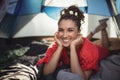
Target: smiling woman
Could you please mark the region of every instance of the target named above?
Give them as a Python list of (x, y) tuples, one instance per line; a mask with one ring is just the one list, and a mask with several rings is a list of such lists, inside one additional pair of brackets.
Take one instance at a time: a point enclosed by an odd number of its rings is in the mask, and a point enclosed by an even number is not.
[[(69, 78), (72, 80), (88, 80), (92, 74), (96, 73), (97, 72), (99, 67), (98, 66), (99, 60), (101, 59), (99, 50), (102, 50), (102, 53), (106, 55), (102, 55), (102, 57), (106, 57), (107, 54), (108, 56), (108, 51), (107, 49), (96, 45), (91, 42), (86, 38), (85, 38), (81, 35), (81, 31), (80, 29), (85, 17), (83, 13), (77, 6), (73, 5), (69, 7), (62, 10), (61, 10), (60, 14), (60, 18), (58, 22), (58, 28), (57, 32), (55, 32), (54, 36), (55, 42), (53, 42), (49, 48), (48, 48), (46, 52), (46, 56), (39, 60), (37, 64), (38, 68), (40, 66), (38, 65), (44, 64), (43, 71), (43, 73), (45, 80), (54, 80), (53, 78), (57, 79), (58, 80), (64, 80)], [(52, 79), (49, 78), (51, 75)], [(63, 77), (60, 77), (61, 76)]]

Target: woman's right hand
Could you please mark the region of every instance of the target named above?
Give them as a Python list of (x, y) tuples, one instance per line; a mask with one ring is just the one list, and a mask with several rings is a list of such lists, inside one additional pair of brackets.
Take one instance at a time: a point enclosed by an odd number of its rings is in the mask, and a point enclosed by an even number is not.
[(58, 36), (58, 32), (55, 32), (54, 37), (55, 41), (59, 44), (57, 45), (62, 47), (62, 44)]

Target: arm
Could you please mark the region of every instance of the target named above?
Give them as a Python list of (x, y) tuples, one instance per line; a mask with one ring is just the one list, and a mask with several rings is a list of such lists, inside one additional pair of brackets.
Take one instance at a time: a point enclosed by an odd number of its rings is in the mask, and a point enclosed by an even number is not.
[(90, 76), (92, 72), (92, 70), (88, 71), (83, 71), (80, 64), (79, 65), (79, 60), (77, 55), (76, 48), (77, 44), (79, 44), (83, 42), (81, 36), (77, 36), (79, 37), (71, 43), (70, 50), (70, 54), (71, 68), (71, 72), (74, 73), (79, 74), (83, 79), (88, 80), (88, 79)]
[(56, 33), (55, 32), (55, 37), (54, 37), (58, 44), (58, 47), (54, 54), (52, 56), (51, 60), (47, 63), (45, 65), (43, 71), (45, 76), (46, 75), (50, 73), (53, 73), (55, 70), (57, 66), (60, 56), (60, 54), (62, 50), (62, 45), (60, 41), (58, 40), (56, 35), (58, 34)]

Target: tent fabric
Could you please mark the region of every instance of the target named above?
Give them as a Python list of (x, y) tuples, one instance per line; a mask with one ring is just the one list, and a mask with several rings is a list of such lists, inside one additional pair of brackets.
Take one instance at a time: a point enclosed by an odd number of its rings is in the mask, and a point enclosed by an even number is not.
[(44, 0), (10, 0), (9, 2), (8, 13), (15, 15), (23, 15), (36, 13), (40, 13), (42, 8), (42, 4), (44, 4)]
[(88, 10), (88, 14), (94, 14), (99, 15), (110, 16), (113, 15), (109, 13), (111, 13), (109, 10), (108, 5), (106, 1), (107, 0), (88, 0), (88, 7), (89, 5)]
[(9, 4), (8, 8), (7, 13), (14, 14), (18, 1), (19, 0), (9, 0)]
[[(73, 3), (78, 5), (81, 10), (85, 13), (99, 15), (104, 16), (111, 17), (112, 14), (111, 13), (109, 9), (108, 3), (105, 1), (109, 1), (107, 0), (79, 0), (71, 0), (66, 4), (65, 4), (63, 3), (67, 1), (69, 0), (60, 1), (62, 0), (10, 0), (9, 3), (7, 14), (4, 17), (1, 22), (0, 29), (0, 33), (1, 33), (8, 36), (8, 37), (12, 37), (31, 36), (45, 36), (53, 35), (53, 31), (55, 31), (57, 25), (56, 24), (57, 21), (59, 17), (59, 11), (63, 8), (64, 8)], [(48, 32), (47, 27), (52, 26), (50, 30)], [(35, 15), (39, 15), (38, 17), (37, 19)], [(44, 31), (45, 34), (44, 35), (42, 31)], [(81, 3), (80, 5), (77, 3)], [(39, 19), (39, 23), (38, 25), (38, 21)], [(59, 6), (54, 6), (57, 5)], [(62, 3), (60, 2), (64, 2)], [(47, 25), (46, 23), (47, 21)], [(24, 36), (23, 34), (24, 32)], [(49, 20), (51, 21), (48, 21)], [(27, 32), (29, 33), (26, 33)], [(52, 34), (51, 33), (52, 31)], [(21, 34), (18, 34), (19, 33)]]
[(16, 10), (15, 11), (15, 15), (23, 15), (36, 13), (40, 13), (41, 11), (42, 6), (41, 5), (43, 4), (43, 0), (28, 0), (30, 1), (26, 0), (19, 0), (17, 4)]
[[(13, 28), (15, 21), (16, 23), (17, 16), (7, 13), (4, 17), (2, 21), (1, 20), (1, 24), (2, 26), (0, 28), (3, 33), (8, 36), (11, 36), (12, 31), (13, 33)], [(6, 25), (6, 23), (7, 23), (7, 24)]]
[(50, 36), (54, 35), (54, 33), (57, 29), (57, 20), (55, 20), (51, 18), (44, 13), (40, 13), (38, 14), (34, 14), (23, 16), (22, 15), (19, 19), (19, 22), (17, 24), (19, 25), (15, 25), (19, 28), (20, 28), (22, 29), (18, 29), (20, 30), (16, 32), (12, 37), (14, 38), (23, 37), (38, 36)]
[[(42, 5), (44, 1), (45, 0), (10, 0), (9, 3), (8, 7), (8, 11), (4, 12), (5, 13), (6, 13), (2, 20), (1, 19), (0, 29), (2, 30), (0, 30), (2, 34), (6, 35), (10, 38), (11, 37), (15, 34), (23, 27), (24, 27), (23, 25), (24, 25), (28, 23), (27, 21), (28, 21), (27, 19), (21, 20), (21, 16), (23, 15), (24, 16), (33, 14), (40, 13), (41, 11)], [(18, 27), (18, 23), (21, 21), (25, 21), (27, 23), (22, 22), (25, 24), (21, 24), (20, 24)], [(31, 17), (27, 18), (30, 19), (29, 21), (31, 20)], [(21, 27), (20, 25), (21, 25), (22, 25)]]
[[(84, 0), (84, 3), (83, 0), (80, 1), (76, 0), (74, 1), (72, 1), (74, 5), (76, 1), (77, 2), (77, 1), (82, 3), (85, 5), (78, 5), (80, 4), (76, 3), (78, 7), (80, 7), (81, 10), (85, 13), (99, 15), (108, 16), (109, 17), (113, 15), (111, 11), (110, 12), (109, 7), (106, 1), (107, 0), (96, 0), (98, 1), (94, 0)], [(68, 3), (64, 4), (64, 1), (60, 1), (58, 0), (58, 2), (54, 0), (51, 0), (51, 2), (47, 4), (45, 4), (45, 6), (43, 8), (43, 12), (44, 12), (50, 17), (54, 19), (58, 19), (59, 15), (59, 13), (63, 8), (68, 7), (68, 5), (72, 4), (71, 3), (71, 1), (68, 1)]]
[[(56, 20), (58, 20), (59, 16), (60, 16), (59, 13), (63, 8), (64, 8), (66, 7), (61, 7), (49, 6), (44, 6), (43, 10), (41, 11), (44, 12), (50, 17)], [(81, 11), (82, 10), (85, 14), (86, 12), (87, 7), (80, 7)]]
[(59, 16), (59, 13), (62, 9), (67, 7), (71, 5), (78, 5), (76, 6), (80, 7), (81, 10), (86, 13), (87, 1), (88, 0), (46, 0), (42, 10), (42, 12), (44, 12), (50, 17), (56, 20), (58, 20)]
[(116, 0), (115, 4), (116, 2), (116, 7), (119, 14), (120, 14), (120, 0)]
[(8, 0), (1, 0), (0, 3), (0, 22), (1, 22), (8, 8), (9, 2)]
[(71, 5), (76, 5), (82, 7), (86, 7), (87, 5), (87, 0), (46, 0), (44, 5), (47, 6), (60, 7), (67, 7)]

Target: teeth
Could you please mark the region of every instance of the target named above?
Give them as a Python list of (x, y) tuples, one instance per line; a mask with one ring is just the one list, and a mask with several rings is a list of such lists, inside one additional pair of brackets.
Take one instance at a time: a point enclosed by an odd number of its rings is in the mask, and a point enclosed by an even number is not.
[(68, 42), (70, 40), (63, 40), (64, 42)]

